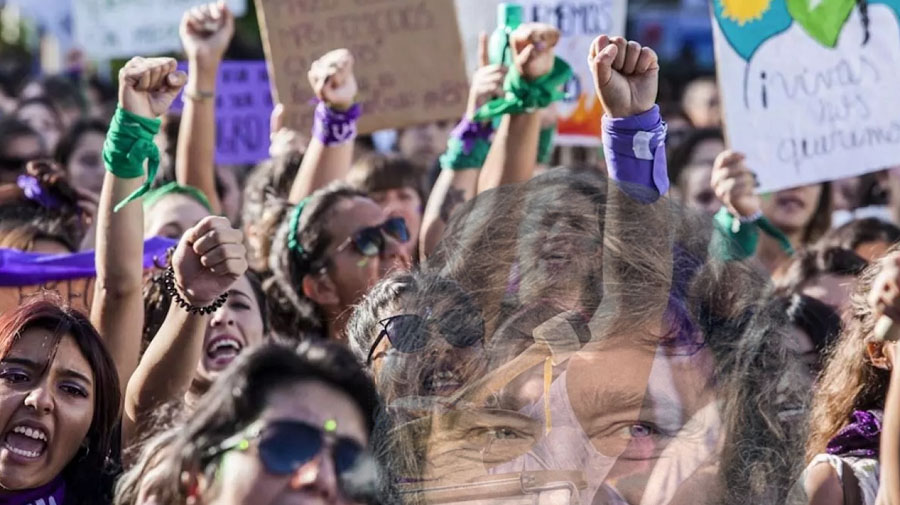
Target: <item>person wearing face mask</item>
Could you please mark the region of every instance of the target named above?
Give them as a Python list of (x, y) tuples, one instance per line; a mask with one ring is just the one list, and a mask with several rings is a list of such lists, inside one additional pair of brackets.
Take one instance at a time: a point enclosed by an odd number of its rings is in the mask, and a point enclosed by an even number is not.
[(196, 505), (243, 505), (312, 504), (345, 505), (372, 503), (379, 485), (373, 460), (367, 449), (377, 415), (378, 396), (372, 383), (346, 348), (336, 343), (306, 341), (296, 349), (268, 343), (241, 356), (235, 364), (214, 386), (189, 417), (148, 442), (133, 468), (122, 477), (117, 489), (115, 505), (140, 505), (178, 503), (192, 503)]
[(722, 251), (726, 258), (739, 259), (754, 257), (769, 274), (776, 274), (785, 265), (795, 251), (812, 244), (827, 232), (831, 223), (831, 184), (827, 182), (783, 190), (764, 195), (757, 195), (755, 175), (744, 163), (744, 155), (727, 149), (717, 157), (713, 169), (711, 185), (723, 206), (715, 217), (720, 233), (732, 243)]
[(96, 331), (85, 316), (60, 304), (58, 300), (38, 297), (0, 315), (0, 425), (3, 431), (3, 444), (0, 448), (0, 502), (21, 505), (36, 503), (64, 505), (107, 503), (112, 490), (113, 462), (118, 459), (113, 441), (119, 420), (119, 388), (115, 365)]

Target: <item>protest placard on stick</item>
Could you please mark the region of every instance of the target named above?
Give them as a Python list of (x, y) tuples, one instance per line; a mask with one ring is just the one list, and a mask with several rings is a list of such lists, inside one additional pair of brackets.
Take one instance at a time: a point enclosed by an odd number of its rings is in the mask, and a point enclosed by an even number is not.
[(858, 175), (900, 164), (900, 101), (896, 98), (900, 83), (900, 1), (883, 4), (869, 3), (867, 15), (863, 17), (855, 0), (774, 0), (754, 3), (755, 8), (740, 0), (719, 0), (713, 3), (713, 21), (718, 74), (730, 147), (747, 155), (747, 167), (757, 173), (761, 191), (765, 192)]
[(348, 48), (355, 56), (355, 69), (364, 113), (359, 123), (359, 132), (364, 133), (437, 120), (458, 119), (464, 112), (468, 86), (454, 0), (255, 0), (276, 101), (285, 107), (285, 124), (301, 132), (312, 129), (314, 98), (307, 76), (311, 63), (329, 51), (341, 48)]

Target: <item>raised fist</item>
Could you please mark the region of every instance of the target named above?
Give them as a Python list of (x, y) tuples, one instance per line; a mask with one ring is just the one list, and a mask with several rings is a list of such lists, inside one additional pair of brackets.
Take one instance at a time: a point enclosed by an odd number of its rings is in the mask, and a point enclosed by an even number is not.
[(354, 103), (359, 88), (353, 71), (354, 59), (351, 53), (346, 49), (337, 49), (326, 54), (312, 64), (308, 76), (311, 85), (318, 99), (324, 102), (330, 107), (341, 110), (349, 109)]
[(172, 257), (175, 282), (181, 294), (189, 304), (199, 307), (204, 307), (210, 305), (231, 287), (236, 280), (246, 272), (248, 266), (242, 232), (232, 227), (227, 218), (216, 216), (208, 216), (184, 233)]
[(488, 53), (488, 38), (486, 33), (482, 32), (479, 36), (479, 43), (478, 47), (480, 64), (478, 69), (474, 72), (470, 89), (466, 113), (466, 117), (472, 119), (479, 108), (489, 101), (502, 95), (507, 69), (502, 65), (490, 63)]
[(552, 70), (555, 63), (555, 54), (554, 49), (560, 38), (560, 32), (551, 25), (539, 23), (527, 23), (521, 25), (510, 34), (510, 43), (513, 54), (513, 60), (520, 74), (530, 80), (534, 80), (547, 74)]
[(745, 155), (734, 151), (726, 150), (719, 154), (714, 163), (711, 178), (711, 185), (717, 197), (732, 215), (740, 217), (750, 217), (758, 213), (761, 207), (761, 201), (756, 192), (756, 175), (744, 166)]
[(166, 112), (187, 80), (186, 73), (176, 70), (177, 65), (176, 60), (169, 58), (149, 58), (135, 57), (128, 61), (119, 73), (119, 102), (121, 107), (137, 115), (149, 118), (157, 118)]
[(588, 62), (593, 74), (597, 94), (607, 115), (614, 118), (628, 117), (648, 111), (654, 106), (657, 97), (659, 68), (657, 55), (653, 50), (633, 41), (627, 41), (621, 37), (610, 38), (602, 34), (592, 43)]
[(208, 65), (217, 66), (221, 61), (234, 33), (234, 18), (224, 1), (193, 7), (183, 15), (179, 31), (182, 44), (189, 59), (194, 61), (201, 65)]

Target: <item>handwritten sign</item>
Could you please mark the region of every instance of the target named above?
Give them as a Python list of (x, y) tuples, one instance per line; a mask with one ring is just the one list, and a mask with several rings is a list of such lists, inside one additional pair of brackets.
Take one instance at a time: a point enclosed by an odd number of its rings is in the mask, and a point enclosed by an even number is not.
[(364, 113), (359, 123), (359, 131), (363, 133), (438, 120), (458, 119), (464, 112), (468, 89), (454, 0), (257, 0), (257, 9), (276, 100), (285, 105), (285, 123), (302, 132), (311, 131), (313, 116), (313, 93), (306, 77), (311, 63), (332, 49), (347, 48), (353, 53)]
[[(90, 57), (99, 59), (128, 58), (138, 55), (151, 56), (180, 50), (179, 23), (186, 10), (205, 3), (201, 0), (76, 0), (73, 5), (73, 19), (75, 39)], [(242, 16), (246, 11), (247, 0), (226, 0), (235, 16)]]
[(739, 0), (713, 2), (714, 34), (721, 92), (725, 110), (725, 122), (731, 147), (747, 154), (747, 165), (758, 174), (761, 191), (770, 191), (858, 175), (900, 163), (900, 102), (896, 97), (900, 84), (900, 1), (891, 5), (868, 2), (868, 20), (865, 24), (855, 0), (775, 0), (757, 3), (755, 10)]
[[(269, 158), (270, 130), (270, 119), (273, 108), (267, 69), (265, 61), (226, 61), (220, 66), (216, 88), (216, 162), (220, 164), (251, 164)], [(177, 112), (183, 109), (183, 95), (179, 95), (171, 108)], [(180, 63), (179, 67), (186, 71), (186, 63)]]
[[(625, 34), (627, 0), (522, 0), (515, 2), (523, 7), (523, 22), (537, 22), (549, 24), (560, 30), (561, 38), (556, 49), (557, 55), (568, 62), (574, 69), (573, 77), (565, 87), (567, 98), (556, 104), (559, 121), (556, 143), (562, 145), (596, 146), (600, 144), (602, 108), (593, 88), (593, 81), (587, 58), (591, 44), (596, 37), (602, 34), (613, 36)], [(479, 32), (484, 31), (489, 34), (495, 31), (497, 6), (504, 0), (456, 0), (461, 19), (467, 20), (462, 26), (470, 68), (474, 69), (477, 64), (477, 48)]]

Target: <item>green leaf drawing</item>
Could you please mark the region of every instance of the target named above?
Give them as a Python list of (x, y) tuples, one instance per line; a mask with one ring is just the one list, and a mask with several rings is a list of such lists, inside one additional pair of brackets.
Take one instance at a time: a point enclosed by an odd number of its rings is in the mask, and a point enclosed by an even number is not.
[(849, 16), (855, 4), (855, 0), (786, 0), (788, 10), (793, 18), (807, 33), (824, 46), (833, 48), (836, 44), (841, 31)]

